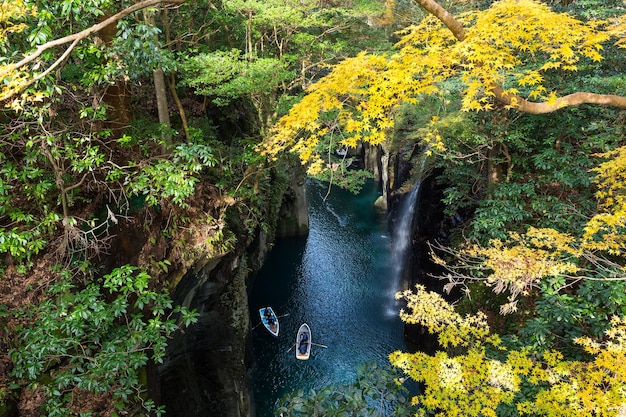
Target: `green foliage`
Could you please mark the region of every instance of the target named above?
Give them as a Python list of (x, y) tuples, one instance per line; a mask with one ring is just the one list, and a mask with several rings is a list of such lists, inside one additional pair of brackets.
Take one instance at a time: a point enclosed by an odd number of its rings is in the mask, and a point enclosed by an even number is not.
[[(358, 52), (362, 48), (389, 49), (388, 33), (384, 31), (386, 23), (377, 24), (385, 9), (382, 1), (376, 0), (325, 3), (311, 0), (297, 1), (251, 1), (229, 0), (221, 3), (222, 9), (210, 6), (208, 12), (213, 18), (211, 24), (216, 42), (198, 46), (198, 54), (192, 53), (185, 47), (181, 54), (183, 74), (182, 83), (192, 87), (197, 94), (201, 94), (218, 106), (223, 106), (236, 99), (244, 97), (252, 101), (256, 109), (263, 135), (276, 114), (277, 104), (284, 95), (289, 96), (298, 95), (326, 70), (328, 63)], [(203, 25), (198, 22), (201, 31), (207, 32)], [(179, 24), (189, 25), (189, 21), (183, 21)], [(195, 22), (196, 16), (190, 15), (190, 19)]]
[(193, 145), (181, 144), (174, 150), (172, 159), (163, 159), (142, 167), (137, 171), (128, 184), (131, 195), (145, 195), (147, 206), (155, 206), (161, 204), (167, 199), (182, 207), (187, 207), (186, 198), (194, 194), (195, 186), (199, 179), (196, 175), (206, 167), (212, 167), (215, 163), (215, 159), (209, 146), (198, 144)]
[[(330, 164), (331, 168), (313, 176), (312, 177), (332, 184), (356, 194), (360, 192), (365, 182), (369, 179), (375, 178), (374, 176), (370, 171), (358, 169), (350, 169), (346, 168), (347, 163), (343, 160), (339, 160)], [(351, 158), (347, 160), (351, 163)]]
[(490, 239), (507, 239), (509, 230), (516, 230), (515, 226), (522, 227), (535, 217), (532, 211), (527, 206), (526, 201), (536, 198), (536, 192), (533, 183), (506, 183), (498, 184), (492, 194), (491, 197), (481, 202), (479, 208), (476, 209), (475, 216), (473, 223), (473, 233), (470, 237), (474, 240), (487, 241)]
[[(129, 20), (123, 20), (118, 23), (118, 30), (112, 44), (106, 50), (109, 57), (109, 61), (115, 62), (119, 68), (122, 68), (124, 72), (117, 76), (124, 76), (136, 80), (140, 79), (142, 76), (151, 75), (153, 70), (160, 67), (167, 72), (175, 70), (177, 65), (174, 56), (166, 49), (161, 45), (160, 36), (163, 30), (151, 24), (133, 22)], [(113, 59), (113, 57), (123, 57), (123, 65)]]
[(158, 364), (162, 361), (168, 339), (178, 328), (177, 315), (184, 327), (196, 322), (197, 314), (184, 308), (174, 307), (167, 293), (149, 290), (149, 275), (127, 264), (104, 276), (102, 284), (92, 283), (80, 290), (65, 280), (56, 283), (49, 290), (50, 299), (35, 306), (25, 306), (16, 314), (26, 323), (17, 330), (18, 344), (11, 348), (10, 354), (14, 367), (11, 373), (15, 388), (41, 389), (46, 399), (42, 410), (49, 416), (71, 415), (74, 393), (107, 394), (119, 413), (141, 404), (146, 412), (158, 411), (151, 400), (144, 401), (140, 398), (146, 390), (140, 381), (140, 371), (151, 360)]
[(626, 316), (626, 285), (625, 281), (609, 282), (587, 280), (575, 287), (571, 294), (560, 290), (565, 284), (565, 279), (555, 279), (542, 283), (542, 291), (535, 301), (535, 309), (530, 313), (534, 317), (525, 321), (517, 334), (518, 342), (536, 351), (545, 351), (551, 349), (556, 349), (562, 353), (566, 359), (573, 360), (589, 359), (588, 354), (578, 345), (573, 342), (582, 337), (589, 337), (597, 340), (601, 339), (610, 326), (610, 318), (616, 316)]
[[(611, 110), (586, 107), (566, 110), (549, 116), (522, 116), (510, 122), (506, 113), (491, 117), (454, 117), (455, 113), (443, 116), (433, 125), (442, 138), (446, 151), (438, 151), (439, 159), (438, 165), (445, 173), (439, 178), (444, 187), (444, 199), (449, 215), (465, 207), (475, 207), (475, 216), (468, 236), (485, 243), (490, 239), (506, 238), (506, 230), (523, 231), (529, 226), (552, 228), (570, 233), (580, 231), (589, 216), (595, 209), (591, 181), (593, 176), (590, 170), (597, 162), (596, 153), (615, 148), (621, 135), (620, 114)], [(488, 182), (487, 162), (497, 166), (501, 177), (495, 182)]]
[(385, 368), (373, 363), (367, 363), (359, 366), (356, 382), (347, 385), (327, 386), (317, 390), (310, 389), (307, 393), (302, 390), (292, 393), (280, 399), (275, 410), (276, 414), (285, 417), (309, 416), (356, 417), (364, 417), (403, 416), (411, 414), (411, 406), (408, 397), (409, 391), (402, 384), (403, 380), (399, 378), (400, 374), (392, 369)]
[(250, 60), (244, 58), (241, 51), (234, 49), (227, 52), (219, 51), (197, 55), (190, 58), (182, 65), (184, 72), (183, 83), (195, 88), (196, 93), (210, 97), (213, 103), (218, 106), (224, 106), (239, 98), (250, 96), (255, 97), (269, 95), (280, 85), (290, 79), (292, 75), (287, 69), (287, 63), (275, 58), (261, 58)]
[(226, 230), (226, 232), (223, 228), (219, 228), (212, 236), (208, 238), (206, 242), (210, 249), (216, 254), (222, 254), (227, 253), (233, 249), (237, 240), (236, 236), (230, 230)]
[[(254, 51), (261, 51), (268, 56), (282, 57), (287, 56), (293, 57), (293, 63), (306, 65), (312, 72), (317, 72), (320, 68), (313, 68), (316, 63), (335, 61), (339, 58), (352, 55), (364, 49), (386, 49), (390, 46), (389, 35), (394, 31), (385, 26), (396, 21), (386, 22), (384, 14), (393, 12), (384, 2), (376, 0), (336, 1), (329, 4), (313, 0), (271, 0), (259, 1), (225, 0), (223, 4), (224, 10), (220, 17), (229, 16), (237, 22), (233, 26), (241, 32), (240, 36), (252, 45)], [(417, 8), (412, 4), (404, 8), (408, 15), (410, 9), (414, 14)], [(239, 45), (240, 49), (247, 49), (243, 45)]]
[(623, 0), (568, 0), (554, 0), (546, 3), (554, 3), (555, 10), (564, 11), (580, 17), (587, 20), (594, 19), (606, 19), (623, 13), (624, 9)]

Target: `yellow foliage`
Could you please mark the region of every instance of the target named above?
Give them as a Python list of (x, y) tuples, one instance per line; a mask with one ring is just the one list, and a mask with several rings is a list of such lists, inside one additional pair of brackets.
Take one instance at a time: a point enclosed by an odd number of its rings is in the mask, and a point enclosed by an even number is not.
[(431, 415), (427, 413), (437, 410), (443, 416), (496, 416), (496, 410), (500, 404), (507, 404), (512, 402), (521, 382), (521, 376), (528, 372), (530, 361), (523, 361), (519, 364), (513, 362), (516, 358), (510, 355), (505, 362), (489, 358), (482, 348), (475, 347), (460, 355), (452, 356), (440, 351), (431, 356), (421, 352), (411, 353), (395, 352), (390, 355), (390, 361), (414, 380), (425, 384), (425, 389), (420, 395), (413, 398), (412, 403), (419, 406), (417, 415)]
[[(466, 344), (466, 349), (456, 349), (449, 351), (438, 351), (431, 356), (423, 352), (409, 353), (397, 351), (390, 355), (390, 361), (412, 379), (424, 384), (425, 389), (411, 401), (419, 407), (416, 415), (467, 416), (497, 416), (496, 410), (503, 404), (512, 404), (524, 383), (526, 387), (523, 400), (515, 405), (520, 415), (567, 416), (622, 416), (626, 410), (626, 318), (615, 317), (603, 341), (589, 338), (580, 338), (575, 341), (586, 349), (594, 356), (587, 362), (566, 360), (559, 351), (549, 351), (539, 355), (526, 349), (506, 351), (497, 343), (499, 339), (494, 335), (487, 334), (489, 328), (478, 320), (480, 330), (473, 335), (476, 343)], [(402, 318), (405, 322), (422, 324), (430, 331), (438, 334), (448, 327), (460, 327), (469, 322), (457, 314), (452, 306), (436, 294), (430, 293), (418, 286), (415, 294), (407, 292), (400, 295), (410, 304), (410, 312), (403, 312)], [(540, 246), (554, 244), (542, 234), (536, 244)], [(493, 350), (502, 352), (495, 358), (489, 355)], [(565, 244), (563, 248), (567, 251), (570, 245)]]
[[(586, 24), (573, 18), (568, 14), (552, 12), (548, 7), (534, 0), (512, 0), (496, 2), (489, 10), (466, 13), (460, 19), (466, 26), (466, 38), (452, 48), (457, 60), (467, 60), (474, 65), (465, 68), (464, 80), (480, 84), (488, 91), (491, 84), (502, 81), (501, 69), (509, 70), (527, 64), (535, 67), (519, 73), (510, 71), (507, 83), (514, 83), (520, 86), (537, 86), (532, 92), (532, 97), (545, 99), (542, 93), (548, 89), (542, 83), (544, 78), (541, 72), (555, 68), (567, 70), (576, 70), (576, 64), (583, 57), (594, 60), (602, 59), (598, 52), (602, 47), (601, 43), (608, 39), (608, 35), (599, 30), (599, 23), (591, 22)], [(467, 110), (485, 109), (479, 100), (481, 91), (472, 87), (466, 94)]]
[[(6, 65), (0, 65), (0, 79), (2, 83), (2, 88), (0, 91), (0, 101), (2, 101), (22, 90), (23, 86), (27, 83), (30, 78), (29, 73), (23, 69), (16, 70), (13, 64)], [(12, 106), (20, 106), (19, 101), (17, 101)], [(14, 110), (20, 110), (20, 108), (14, 108)]]
[(626, 48), (626, 14), (612, 20), (611, 24), (608, 29), (608, 33), (612, 36), (618, 38), (617, 45), (622, 48)]
[(489, 328), (485, 315), (480, 312), (473, 316), (462, 317), (438, 293), (426, 291), (425, 287), (418, 285), (415, 292), (409, 290), (396, 294), (396, 298), (405, 300), (407, 310), (401, 310), (400, 316), (404, 322), (411, 324), (419, 324), (432, 333), (438, 335), (439, 343), (443, 346), (468, 346), (483, 341), (489, 333)]
[[(552, 229), (539, 229), (531, 227), (523, 234), (511, 233), (506, 241), (494, 240), (486, 246), (475, 244), (455, 250), (440, 248), (454, 257), (454, 261), (446, 261), (440, 256), (433, 256), (434, 261), (449, 271), (447, 289), (466, 282), (480, 280), (498, 294), (508, 292), (508, 302), (500, 307), (500, 314), (507, 314), (516, 311), (518, 298), (530, 294), (533, 289), (539, 289), (541, 280), (552, 277), (564, 279), (564, 283), (590, 278), (595, 279), (626, 280), (624, 257), (626, 253), (626, 146), (600, 155), (605, 161), (592, 170), (596, 175), (595, 182), (597, 186), (598, 212), (587, 222), (580, 236), (565, 234)], [(587, 349), (591, 351), (594, 347), (588, 344)]]
[[(533, 288), (537, 288), (540, 281), (547, 277), (564, 277), (572, 280), (585, 279), (588, 272), (578, 266), (591, 263), (594, 267), (594, 279), (605, 277), (612, 279), (626, 279), (626, 269), (623, 265), (626, 252), (626, 146), (600, 155), (605, 161), (592, 170), (596, 175), (595, 182), (597, 186), (598, 212), (588, 221), (579, 237), (568, 235), (552, 229), (539, 229), (530, 227), (525, 234), (511, 233), (507, 241), (493, 240), (485, 247), (476, 244), (451, 252), (460, 263), (460, 265), (446, 263), (441, 257), (434, 257), (434, 261), (452, 271), (461, 269), (472, 270), (471, 279), (481, 279), (496, 293), (509, 292), (509, 302), (501, 307), (501, 313), (506, 314), (515, 311), (517, 298), (521, 295), (528, 295)], [(470, 276), (456, 273), (449, 285), (462, 283)]]
[(598, 156), (608, 159), (591, 170), (596, 173), (596, 182), (598, 189), (596, 195), (599, 201), (599, 212), (586, 225), (583, 238), (583, 248), (590, 250), (597, 250), (606, 251), (614, 255), (624, 255), (626, 250), (626, 196), (626, 147), (621, 147)]
[[(35, 13), (34, 7), (26, 4), (24, 0), (3, 0), (0, 4), (0, 42), (4, 42), (9, 34), (23, 31), (27, 26), (23, 23), (15, 23), (27, 16)], [(8, 97), (20, 91), (28, 78), (28, 73), (23, 70), (16, 70), (13, 64), (4, 64), (0, 66), (0, 80), (2, 84), (2, 89), (0, 92), (0, 101), (4, 100)]]
[[(535, 0), (502, 0), (493, 3), (489, 9), (472, 11), (458, 17), (464, 28), (460, 41), (439, 19), (429, 15), (416, 25), (399, 32), (401, 38), (393, 55), (377, 55), (362, 53), (333, 66), (331, 73), (312, 86), (303, 100), (275, 125), (267, 142), (261, 145), (262, 152), (272, 158), (283, 150), (292, 149), (299, 154), (304, 164), (320, 165), (321, 153), (328, 152), (318, 148), (321, 139), (330, 132), (340, 132), (343, 136), (342, 145), (353, 147), (360, 141), (376, 144), (384, 143), (394, 128), (394, 116), (397, 106), (403, 103), (415, 103), (421, 96), (441, 93), (440, 82), (456, 76), (465, 84), (462, 107), (466, 112), (493, 109), (492, 99), (494, 85), (507, 85), (503, 92), (511, 98), (510, 107), (518, 104), (517, 95), (525, 90), (528, 98), (557, 104), (557, 96), (544, 84), (546, 71), (575, 71), (582, 59), (597, 61), (601, 59), (602, 44), (612, 36), (622, 36), (624, 23), (609, 25), (605, 22), (582, 22), (565, 13), (555, 13), (547, 6)], [(435, 136), (428, 139), (438, 144)], [(299, 141), (305, 142), (294, 148)]]
[(612, 326), (606, 333), (606, 341), (602, 342), (588, 338), (582, 338), (575, 340), (595, 356), (590, 362), (565, 361), (558, 352), (551, 352), (544, 356), (545, 361), (541, 367), (537, 366), (534, 371), (534, 383), (540, 385), (548, 382), (548, 387), (540, 391), (533, 402), (526, 402), (518, 407), (524, 414), (533, 415), (541, 414), (550, 416), (563, 415), (586, 416), (590, 415), (605, 416), (620, 416), (626, 411), (626, 341), (626, 318), (613, 317)]
[(26, 4), (25, 0), (3, 0), (0, 4), (0, 42), (3, 42), (8, 33), (19, 32), (25, 29), (26, 25), (22, 23), (16, 23), (14, 22), (29, 14), (34, 14), (35, 9), (31, 6)]
[(537, 285), (542, 278), (566, 275), (575, 273), (579, 270), (575, 262), (581, 253), (575, 246), (576, 241), (572, 236), (550, 229), (539, 229), (530, 227), (526, 234), (511, 233), (509, 241), (492, 240), (487, 248), (476, 244), (463, 249), (459, 253), (459, 258), (470, 259), (473, 264), (478, 264), (486, 273), (485, 284), (491, 286), (494, 292), (498, 294), (506, 291), (510, 292), (509, 302), (500, 311), (504, 314), (509, 313), (515, 310), (515, 300), (521, 295), (528, 295), (531, 289)]

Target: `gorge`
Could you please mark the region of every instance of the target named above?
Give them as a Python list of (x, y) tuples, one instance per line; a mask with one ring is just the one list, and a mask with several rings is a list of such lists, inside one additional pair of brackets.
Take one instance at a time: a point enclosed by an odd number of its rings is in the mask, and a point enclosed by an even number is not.
[[(257, 417), (273, 417), (274, 405), (283, 396), (297, 390), (320, 390), (323, 386), (353, 383), (359, 366), (372, 362), (382, 367), (389, 366), (387, 355), (394, 350), (404, 349), (402, 325), (394, 296), (397, 284), (392, 264), (392, 243), (387, 227), (386, 216), (372, 205), (380, 193), (378, 184), (371, 182), (356, 196), (344, 190), (334, 188), (324, 200), (327, 185), (311, 180), (308, 186), (310, 221), (310, 234), (305, 237), (279, 240), (255, 279), (251, 289), (250, 310), (253, 325), (252, 337), (252, 351), (253, 355), (252, 380)], [(305, 362), (296, 361), (292, 349), (297, 328), (303, 322), (308, 323), (313, 331), (313, 341), (327, 347), (313, 346), (312, 358)], [(262, 327), (254, 326), (258, 319), (258, 309), (267, 303), (288, 316), (281, 319), (281, 333), (278, 338), (271, 337)]]
[[(399, 305), (394, 298), (394, 292), (412, 285), (410, 270), (416, 266), (405, 262), (416, 258), (414, 243), (420, 240), (413, 231), (419, 227), (418, 197), (421, 181), (404, 195), (392, 190), (395, 201), (390, 212), (380, 210), (374, 204), (381, 195), (381, 188), (389, 185), (380, 181), (369, 181), (361, 194), (355, 195), (334, 187), (327, 196), (327, 184), (294, 177), (279, 214), (302, 213), (302, 203), (309, 215), (306, 228), (279, 234), (276, 244), (264, 243), (262, 235), (252, 240), (241, 256), (227, 255), (199, 269), (190, 269), (177, 286), (175, 301), (197, 309), (201, 320), (171, 341), (166, 362), (160, 368), (160, 395), (171, 416), (205, 415), (270, 417), (274, 403), (282, 396), (296, 389), (315, 388), (331, 383), (350, 383), (358, 366), (372, 361), (384, 366), (389, 365), (386, 356), (394, 350), (406, 348), (404, 326), (398, 318)], [(309, 363), (299, 364), (287, 353), (297, 326), (304, 320), (311, 325), (317, 342), (329, 347), (316, 349)], [(264, 333), (258, 325), (258, 308), (269, 304), (281, 315), (289, 314), (282, 320), (279, 341)], [(286, 218), (278, 217), (277, 222), (286, 226), (296, 215)], [(395, 169), (408, 171), (406, 167), (391, 164)], [(432, 204), (426, 193), (425, 204)], [(389, 178), (398, 178), (393, 171)]]
[[(471, 0), (465, 1), (285, 0), (3, 0), (0, 9), (0, 417), (69, 417), (170, 416), (267, 417), (278, 399), (281, 417), (306, 416), (304, 401), (333, 405), (360, 417), (373, 401), (362, 396), (371, 380), (416, 382), (420, 391), (397, 416), (417, 414), (515, 416), (626, 415), (626, 239), (626, 65), (626, 15), (623, 0)], [(319, 346), (307, 362), (295, 362), (290, 349), (296, 325), (309, 322)], [(258, 307), (271, 304), (285, 318), (278, 340), (258, 330)], [(347, 194), (337, 188), (355, 191), (365, 179), (364, 193)], [(390, 359), (394, 376), (381, 368)], [(324, 389), (325, 383), (340, 384), (341, 389)], [(421, 165), (427, 153), (433, 164)]]

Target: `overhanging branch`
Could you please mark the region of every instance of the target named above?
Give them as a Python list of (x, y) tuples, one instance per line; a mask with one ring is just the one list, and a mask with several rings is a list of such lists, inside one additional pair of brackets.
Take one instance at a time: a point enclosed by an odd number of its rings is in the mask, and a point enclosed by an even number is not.
[[(521, 112), (533, 114), (541, 114), (550, 113), (562, 108), (576, 106), (583, 104), (592, 104), (610, 106), (618, 108), (626, 109), (626, 97), (607, 94), (599, 94), (588, 92), (578, 92), (561, 97), (550, 103), (544, 102), (531, 102), (518, 95), (506, 93), (502, 87), (494, 84), (490, 86), (489, 90), (498, 102), (515, 109)], [(426, 11), (434, 16), (442, 22), (452, 33), (457, 40), (461, 43), (465, 38), (465, 32), (461, 23), (451, 14), (434, 0), (413, 0), (418, 4)]]
[[(7, 68), (0, 72), (0, 80), (9, 73), (18, 69), (32, 62), (40, 56), (45, 51), (64, 44), (71, 43), (67, 50), (62, 55), (62, 59), (57, 60), (52, 66), (56, 66), (67, 57), (76, 44), (80, 41), (112, 24), (137, 11), (160, 4), (182, 4), (187, 0), (144, 0), (129, 7), (113, 15), (99, 23), (88, 28), (80, 32), (47, 42), (39, 46), (31, 53), (26, 55), (23, 59), (16, 63), (7, 66)], [(38, 76), (23, 86), (25, 87), (42, 78), (46, 74), (50, 72), (45, 70), (44, 75)], [(7, 99), (17, 93), (17, 90), (8, 95), (2, 98)]]
[(599, 94), (588, 92), (578, 92), (560, 97), (551, 103), (543, 102), (532, 102), (527, 100), (522, 97), (505, 93), (501, 86), (495, 85), (491, 89), (496, 100), (521, 112), (532, 114), (543, 114), (550, 113), (562, 108), (576, 106), (583, 104), (592, 104), (609, 106), (626, 109), (626, 97), (616, 95), (604, 94)]

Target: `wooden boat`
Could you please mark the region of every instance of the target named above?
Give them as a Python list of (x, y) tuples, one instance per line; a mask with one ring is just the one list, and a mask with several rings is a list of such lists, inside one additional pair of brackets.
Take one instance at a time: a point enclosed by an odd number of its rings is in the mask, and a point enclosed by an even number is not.
[(271, 307), (264, 307), (259, 310), (260, 317), (262, 322), (265, 327), (273, 336), (277, 337), (279, 332), (279, 322), (277, 317), (275, 313)]
[(296, 341), (295, 345), (296, 349), (296, 358), (300, 360), (308, 360), (310, 356), (311, 349), (312, 343), (312, 337), (310, 327), (304, 322), (300, 327), (297, 333)]

